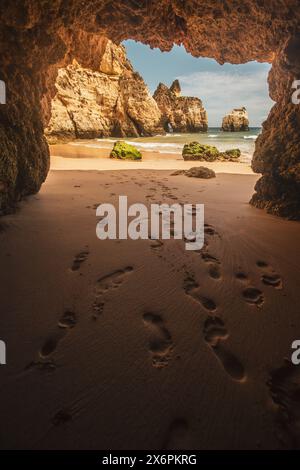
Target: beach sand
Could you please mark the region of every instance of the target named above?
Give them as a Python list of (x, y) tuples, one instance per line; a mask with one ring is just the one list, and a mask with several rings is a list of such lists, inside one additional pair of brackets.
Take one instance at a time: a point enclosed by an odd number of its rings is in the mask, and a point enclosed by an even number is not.
[(249, 164), (228, 162), (202, 162), (184, 161), (181, 155), (177, 155), (150, 151), (143, 151), (143, 157), (142, 161), (123, 161), (109, 158), (110, 150), (102, 148), (95, 148), (78, 145), (66, 144), (59, 144), (50, 146), (51, 160), (51, 166), (52, 170), (112, 170), (157, 169), (162, 170), (183, 169), (187, 170), (193, 166), (205, 166), (212, 169), (218, 173), (254, 174)]
[[(1, 448), (55, 449), (272, 449), (299, 446), (299, 412), (300, 368), (284, 363), (291, 355), (291, 343), (299, 338), (300, 326), (299, 306), (300, 224), (277, 218), (247, 204), (259, 175), (225, 173), (224, 167), (212, 181), (171, 175), (172, 169), (146, 169), (147, 162), (136, 164), (107, 160), (111, 167), (103, 171), (80, 171), (88, 160), (78, 160), (77, 171), (57, 170), (63, 162), (56, 156), (46, 182), (38, 194), (21, 203), (17, 213), (3, 218), (1, 222), (1, 320), (0, 336), (7, 344), (7, 365), (1, 367), (0, 410)], [(96, 207), (103, 202), (118, 203), (118, 195), (128, 195), (128, 202), (205, 203), (205, 248), (198, 252), (186, 251), (182, 240), (164, 240), (162, 244), (148, 240), (117, 240), (101, 241), (96, 238)], [(73, 160), (64, 158), (64, 164), (72, 168)]]

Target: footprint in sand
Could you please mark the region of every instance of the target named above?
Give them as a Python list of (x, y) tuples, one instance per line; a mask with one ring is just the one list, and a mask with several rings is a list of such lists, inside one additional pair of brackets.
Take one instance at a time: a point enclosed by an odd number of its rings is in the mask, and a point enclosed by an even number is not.
[(263, 268), (264, 268), (268, 267), (268, 263), (262, 260), (258, 260), (256, 263), (258, 267)]
[(53, 416), (52, 423), (56, 426), (57, 426), (68, 423), (69, 422), (72, 420), (72, 415), (70, 410), (66, 408), (64, 408), (60, 410)]
[(95, 300), (93, 304), (92, 308), (94, 312), (92, 316), (93, 319), (96, 320), (97, 320), (100, 315), (102, 314), (104, 309), (105, 303), (101, 301)]
[(222, 342), (228, 338), (229, 336), (228, 332), (221, 318), (217, 317), (208, 317), (204, 323), (203, 332), (204, 338), (206, 342), (211, 348), (214, 353), (225, 371), (232, 379), (240, 382), (245, 379), (245, 371), (243, 366), (239, 360), (230, 352), (223, 348)]
[(276, 412), (277, 436), (285, 447), (292, 449), (299, 449), (300, 445), (300, 367), (293, 365), (290, 361), (286, 360), (283, 366), (271, 372), (270, 377), (267, 383), (272, 400), (276, 406)]
[(59, 320), (57, 326), (59, 327), (48, 336), (40, 349), (38, 353), (38, 359), (33, 361), (25, 367), (25, 370), (29, 370), (34, 368), (44, 372), (53, 372), (57, 366), (51, 357), (57, 348), (58, 344), (61, 340), (66, 334), (68, 329), (72, 328), (76, 325), (77, 321), (76, 315), (70, 310), (66, 310), (63, 314)]
[(71, 268), (72, 271), (76, 271), (80, 269), (82, 263), (85, 262), (89, 254), (89, 250), (85, 250), (76, 255), (73, 261)]
[(150, 238), (151, 241), (150, 246), (153, 249), (157, 249), (162, 247), (163, 246), (163, 242), (158, 239), (153, 239), (153, 240)]
[(125, 280), (128, 274), (132, 272), (133, 271), (133, 267), (132, 266), (128, 266), (123, 269), (121, 269), (114, 271), (113, 272), (103, 276), (97, 280), (96, 286), (95, 290), (97, 295), (101, 295), (111, 289), (115, 289), (119, 287)]
[(190, 293), (199, 287), (199, 285), (195, 279), (194, 275), (190, 273), (186, 272), (185, 271), (185, 276), (183, 286), (185, 293), (189, 295)]
[(211, 278), (215, 279), (219, 279), (221, 278), (220, 261), (215, 257), (211, 255), (206, 251), (205, 251), (201, 253), (201, 256), (204, 262), (208, 264), (209, 267), (208, 272)]
[(133, 267), (128, 266), (123, 269), (120, 269), (106, 275), (105, 275), (98, 279), (95, 288), (95, 294), (96, 298), (92, 306), (93, 313), (92, 318), (95, 320), (97, 320), (99, 316), (103, 313), (105, 304), (103, 300), (102, 296), (112, 289), (117, 289), (125, 281), (128, 274), (133, 271)]
[(277, 289), (282, 289), (282, 280), (280, 276), (278, 274), (274, 273), (272, 274), (263, 274), (261, 278), (262, 282), (266, 285), (273, 287)]
[(259, 268), (263, 269), (263, 272), (261, 278), (262, 283), (268, 286), (274, 287), (274, 288), (278, 289), (282, 289), (283, 286), (282, 279), (279, 274), (277, 274), (273, 268), (265, 261), (259, 259), (256, 263)]
[(75, 313), (70, 310), (66, 310), (63, 314), (59, 320), (57, 325), (58, 329), (53, 332), (46, 340), (42, 346), (39, 352), (39, 356), (42, 358), (48, 358), (56, 349), (59, 342), (65, 335), (68, 329), (73, 328), (77, 322), (77, 318)]
[(218, 234), (214, 227), (210, 225), (205, 223), (204, 226), (204, 233), (207, 235), (218, 235)]
[(264, 296), (262, 292), (258, 289), (254, 287), (250, 286), (248, 286), (242, 291), (242, 295), (245, 301), (251, 305), (257, 305), (255, 306), (260, 307), (263, 305), (264, 301)]
[(76, 314), (73, 312), (69, 310), (66, 310), (60, 319), (58, 323), (58, 326), (61, 328), (72, 328), (76, 325), (77, 321)]
[(212, 279), (219, 279), (221, 278), (221, 274), (219, 265), (217, 264), (211, 264), (209, 267), (209, 274)]
[(64, 335), (63, 333), (55, 333), (48, 337), (41, 348), (39, 353), (41, 358), (46, 358), (49, 356), (56, 350), (58, 343)]
[(146, 327), (149, 331), (149, 350), (151, 355), (153, 367), (160, 368), (167, 366), (172, 354), (173, 350), (173, 344), (171, 336), (169, 332), (165, 326), (162, 318), (160, 315), (151, 313), (145, 313), (143, 316), (143, 320)]
[(185, 449), (187, 444), (189, 427), (187, 421), (183, 418), (176, 418), (171, 424), (167, 432), (164, 443), (163, 442), (162, 450), (170, 450)]
[(238, 273), (237, 271), (235, 275), (236, 279), (237, 279), (241, 281), (246, 281), (248, 278), (246, 274), (242, 271), (238, 271)]
[(217, 308), (216, 304), (211, 298), (204, 296), (200, 293), (200, 289), (198, 284), (195, 280), (194, 276), (186, 272), (186, 276), (184, 280), (184, 284), (183, 287), (186, 294), (190, 296), (197, 302), (201, 304), (207, 311), (211, 312), (215, 312)]

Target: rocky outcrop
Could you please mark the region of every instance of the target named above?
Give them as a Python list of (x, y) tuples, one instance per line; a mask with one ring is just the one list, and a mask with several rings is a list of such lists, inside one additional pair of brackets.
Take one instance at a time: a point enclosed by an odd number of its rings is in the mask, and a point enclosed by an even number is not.
[(118, 141), (116, 142), (115, 142), (114, 146), (110, 154), (110, 158), (114, 158), (124, 160), (140, 160), (142, 159), (142, 155), (140, 151), (134, 146), (122, 141)]
[(169, 88), (162, 83), (159, 84), (153, 96), (162, 114), (164, 127), (166, 131), (183, 132), (206, 132), (208, 127), (206, 110), (204, 108), (200, 99), (195, 97), (187, 97), (181, 96), (181, 88), (178, 80), (175, 80)]
[(82, 67), (75, 61), (67, 67), (59, 70), (56, 82), (57, 93), (52, 102), (52, 109), (50, 122), (45, 132), (49, 142), (79, 138), (93, 138), (111, 136), (121, 137), (126, 136), (145, 136), (163, 132), (161, 112), (140, 75), (134, 71), (131, 64), (127, 58), (124, 46), (116, 46), (111, 41), (107, 41), (104, 51), (100, 61), (98, 71), (93, 71)]
[(234, 109), (232, 111), (223, 118), (222, 125), (222, 130), (225, 131), (229, 132), (248, 131), (249, 129), (249, 122), (248, 115), (247, 111), (245, 107)]
[(215, 171), (206, 167), (201, 166), (199, 167), (193, 167), (188, 170), (186, 170), (184, 174), (189, 177), (192, 177), (204, 179), (210, 179), (216, 177)]
[(221, 152), (214, 146), (205, 145), (195, 141), (184, 145), (182, 152), (183, 159), (186, 161), (206, 161), (211, 162), (216, 161), (220, 161), (237, 162), (242, 152), (238, 149), (231, 149)]
[(282, 0), (278, 9), (278, 0), (246, 0), (242, 2), (209, 0), (196, 1), (160, 0), (123, 1), (115, 0), (70, 0), (66, 2), (59, 0), (38, 2), (34, 0), (3, 0), (0, 9), (0, 79), (6, 83), (6, 105), (0, 105), (0, 214), (9, 211), (20, 198), (38, 191), (47, 174), (49, 167), (49, 149), (43, 133), (51, 118), (51, 100), (56, 95), (55, 83), (58, 69), (67, 66), (75, 59), (84, 67), (98, 71), (100, 58), (104, 51), (107, 37), (118, 43), (129, 38), (169, 51), (175, 43), (183, 45), (187, 51), (197, 57), (210, 57), (222, 64), (226, 62), (237, 64), (254, 61), (274, 63), (269, 76), (270, 95), (276, 103), (263, 127), (262, 135), (257, 139), (253, 165), (253, 170), (263, 173), (251, 202), (259, 207), (265, 207), (272, 213), (300, 219), (300, 139), (299, 135), (300, 107), (291, 102), (292, 82), (300, 77), (300, 13), (298, 0)]
[(287, 40), (284, 46), (275, 59), (269, 76), (270, 96), (276, 103), (273, 107), (268, 118), (264, 123), (262, 133), (258, 136), (252, 163), (252, 167), (255, 172), (263, 174), (255, 187), (256, 192), (250, 202), (257, 207), (266, 209), (273, 214), (282, 216), (300, 221), (300, 106), (293, 103), (291, 99), (293, 82), (296, 77), (300, 78), (300, 35), (292, 40)]
[(184, 175), (190, 177), (200, 178), (205, 179), (210, 179), (216, 177), (216, 176), (215, 172), (211, 169), (210, 169), (206, 167), (200, 166), (198, 167), (193, 167), (188, 170), (178, 170), (170, 174), (172, 175), (169, 176), (175, 176)]

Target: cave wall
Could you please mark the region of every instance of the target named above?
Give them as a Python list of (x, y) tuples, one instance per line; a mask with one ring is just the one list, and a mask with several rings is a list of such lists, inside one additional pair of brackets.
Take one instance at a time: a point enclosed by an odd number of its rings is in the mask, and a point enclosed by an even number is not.
[(299, 212), (300, 164), (299, 107), (291, 103), (291, 82), (299, 78), (299, 54), (300, 10), (299, 0), (164, 0), (2, 0), (0, 7), (0, 79), (5, 81), (7, 89), (7, 104), (0, 106), (0, 213), (8, 212), (21, 197), (38, 191), (47, 174), (49, 167), (49, 151), (42, 131), (49, 121), (51, 101), (55, 93), (55, 81), (58, 68), (68, 65), (74, 58), (83, 66), (96, 70), (101, 56), (104, 52), (105, 36), (117, 43), (130, 37), (166, 51), (171, 49), (174, 43), (184, 45), (187, 51), (196, 56), (215, 58), (219, 62), (243, 63), (252, 60), (273, 62), (273, 67), (269, 77), (270, 93), (276, 103), (264, 125), (263, 132), (257, 143), (253, 164), (254, 170), (264, 174), (256, 186), (256, 192), (251, 202), (259, 207), (265, 207), (271, 212), (293, 218), (300, 218)]

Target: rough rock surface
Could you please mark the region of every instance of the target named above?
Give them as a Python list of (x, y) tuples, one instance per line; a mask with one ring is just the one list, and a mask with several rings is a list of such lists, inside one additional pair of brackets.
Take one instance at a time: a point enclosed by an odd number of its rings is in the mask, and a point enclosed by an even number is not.
[(122, 141), (118, 141), (116, 142), (115, 142), (114, 146), (110, 154), (110, 158), (115, 158), (123, 160), (140, 160), (142, 159), (142, 155), (140, 151), (134, 146)]
[(59, 139), (86, 138), (93, 138), (111, 136), (133, 136), (150, 135), (163, 132), (161, 112), (143, 80), (138, 73), (134, 71), (126, 56), (125, 47), (115, 45), (111, 41), (107, 41), (104, 53), (101, 59), (98, 72), (83, 68), (75, 61), (70, 65), (59, 70), (56, 82), (57, 93), (52, 102), (51, 120), (45, 132), (49, 142)]
[(225, 116), (222, 121), (222, 130), (225, 131), (231, 132), (244, 131), (248, 131), (249, 129), (249, 122), (248, 115), (247, 111), (245, 107), (234, 109), (230, 113)]
[(184, 145), (182, 152), (183, 159), (186, 161), (210, 161), (208, 162), (217, 161), (238, 161), (238, 160), (242, 152), (238, 149), (231, 149), (224, 152), (220, 152), (215, 146), (211, 146), (207, 145), (194, 141)]
[(201, 166), (199, 167), (193, 167), (188, 170), (177, 170), (169, 175), (171, 176), (175, 176), (184, 175), (189, 177), (193, 177), (206, 179), (210, 179), (216, 177), (216, 175), (214, 171), (213, 170), (206, 167)]
[(220, 63), (228, 62), (236, 64), (254, 60), (271, 62), (273, 66), (269, 76), (270, 95), (276, 103), (263, 127), (263, 132), (257, 140), (253, 164), (254, 171), (263, 173), (251, 202), (259, 207), (265, 207), (272, 213), (300, 219), (300, 138), (299, 133), (300, 107), (291, 103), (291, 85), (300, 75), (300, 12), (298, 0), (281, 0), (279, 9), (277, 0), (246, 0), (242, 2), (235, 0), (220, 1), (216, 0), (160, 0), (123, 1), (113, 0), (45, 0), (38, 2), (34, 0), (2, 0), (0, 11), (0, 79), (5, 81), (7, 88), (7, 105), (0, 105), (0, 213), (8, 211), (20, 197), (38, 191), (47, 174), (49, 167), (49, 150), (44, 135), (44, 128), (48, 125), (51, 113), (51, 101), (56, 92), (55, 83), (58, 69), (71, 63), (74, 58), (84, 67), (98, 70), (100, 57), (104, 50), (106, 36), (116, 43), (129, 38), (141, 41), (165, 51), (170, 51), (174, 43), (184, 45), (187, 51), (196, 56), (215, 58)]
[(187, 97), (181, 96), (181, 88), (178, 80), (175, 80), (169, 88), (162, 83), (159, 84), (153, 96), (157, 103), (162, 113), (164, 127), (166, 131), (183, 132), (206, 132), (208, 127), (207, 114), (200, 99), (195, 97)]
[(205, 179), (210, 179), (216, 177), (216, 175), (214, 171), (213, 170), (206, 167), (201, 166), (199, 167), (193, 167), (188, 170), (185, 171), (184, 174), (189, 177), (193, 177)]

